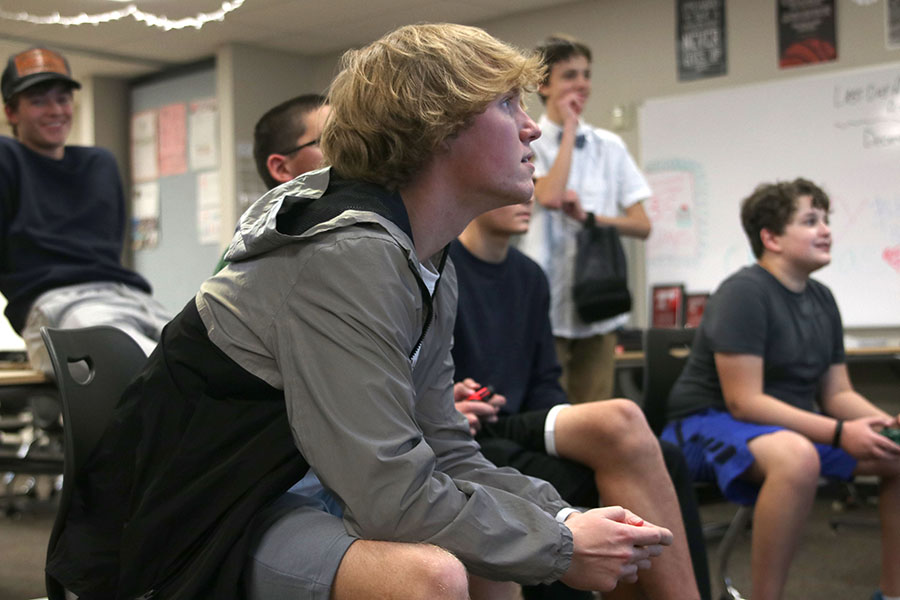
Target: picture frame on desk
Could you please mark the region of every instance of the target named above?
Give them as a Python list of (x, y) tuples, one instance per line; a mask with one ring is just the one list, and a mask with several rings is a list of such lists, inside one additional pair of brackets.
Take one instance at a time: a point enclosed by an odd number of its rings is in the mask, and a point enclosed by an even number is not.
[(697, 293), (687, 293), (685, 299), (685, 318), (684, 327), (689, 328), (695, 328), (699, 326), (703, 314), (710, 295), (708, 292), (699, 292)]
[(684, 326), (685, 312), (685, 294), (684, 285), (679, 283), (671, 284), (657, 284), (652, 286), (651, 297), (651, 326), (655, 328), (679, 328)]

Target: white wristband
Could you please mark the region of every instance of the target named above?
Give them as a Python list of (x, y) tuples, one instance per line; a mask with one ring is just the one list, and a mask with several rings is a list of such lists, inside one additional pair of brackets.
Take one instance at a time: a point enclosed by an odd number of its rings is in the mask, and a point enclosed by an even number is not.
[(558, 457), (555, 442), (555, 424), (558, 414), (564, 409), (572, 405), (566, 403), (553, 406), (549, 411), (546, 417), (544, 427), (544, 432), (545, 450), (547, 454), (554, 457)]
[(556, 520), (561, 523), (565, 522), (566, 519), (572, 514), (582, 512), (577, 509), (571, 507), (567, 507), (562, 509), (558, 512), (556, 516)]

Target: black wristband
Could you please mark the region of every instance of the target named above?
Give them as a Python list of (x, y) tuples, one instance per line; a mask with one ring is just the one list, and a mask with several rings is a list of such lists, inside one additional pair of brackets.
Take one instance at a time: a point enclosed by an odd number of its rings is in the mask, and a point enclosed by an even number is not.
[(595, 224), (595, 214), (592, 212), (586, 212), (585, 214), (585, 218), (584, 225), (587, 227), (593, 227)]
[(836, 422), (833, 439), (831, 445), (834, 448), (840, 448), (841, 437), (844, 420), (842, 419), (837, 419)]

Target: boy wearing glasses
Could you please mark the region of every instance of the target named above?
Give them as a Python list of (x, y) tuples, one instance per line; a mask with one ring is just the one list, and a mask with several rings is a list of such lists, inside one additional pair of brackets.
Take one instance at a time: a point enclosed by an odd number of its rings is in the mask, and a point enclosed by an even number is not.
[[(267, 188), (271, 189), (304, 173), (320, 168), (323, 162), (323, 156), (318, 144), (330, 109), (324, 96), (317, 94), (306, 94), (289, 99), (268, 110), (257, 122), (254, 129), (253, 153), (257, 171)], [(227, 263), (224, 252), (214, 272), (221, 270)]]
[(330, 109), (323, 96), (316, 94), (307, 94), (290, 99), (272, 108), (261, 117), (254, 128), (254, 141), (253, 152), (258, 173), (269, 189), (286, 182), (301, 174), (322, 167), (323, 155), (317, 146)]

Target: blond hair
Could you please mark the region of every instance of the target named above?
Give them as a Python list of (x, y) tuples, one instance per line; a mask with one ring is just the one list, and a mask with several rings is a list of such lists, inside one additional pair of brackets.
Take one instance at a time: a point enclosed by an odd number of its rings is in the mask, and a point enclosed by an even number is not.
[(340, 175), (375, 183), (390, 189), (397, 189), (410, 181), (447, 140), (461, 131), (497, 97), (509, 91), (533, 91), (543, 74), (538, 57), (526, 55), (478, 28), (451, 24), (422, 24), (401, 27), (364, 48), (344, 53), (342, 69), (331, 86), (328, 100), (333, 110), (321, 137), (321, 147), (327, 161)]

